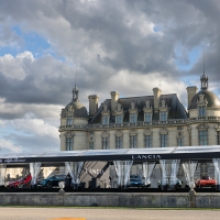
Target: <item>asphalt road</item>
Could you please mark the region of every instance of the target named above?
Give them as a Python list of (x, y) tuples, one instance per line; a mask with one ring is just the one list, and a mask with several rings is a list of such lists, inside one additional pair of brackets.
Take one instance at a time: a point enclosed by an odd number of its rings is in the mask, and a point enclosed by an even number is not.
[(214, 220), (220, 219), (220, 210), (158, 210), (153, 210), (131, 209), (119, 209), (93, 208), (95, 209), (87, 208), (16, 208), (0, 207), (0, 220), (49, 220), (56, 219), (73, 218), (84, 218), (87, 220), (205, 220), (209, 219)]

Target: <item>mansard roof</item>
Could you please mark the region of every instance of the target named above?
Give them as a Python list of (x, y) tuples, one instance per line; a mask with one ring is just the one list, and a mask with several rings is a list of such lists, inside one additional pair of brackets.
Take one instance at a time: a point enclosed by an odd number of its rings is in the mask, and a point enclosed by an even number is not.
[[(117, 103), (120, 103), (124, 114), (123, 122), (129, 122), (129, 109), (130, 111), (131, 103), (134, 102), (135, 104), (135, 108), (137, 109), (138, 113), (138, 121), (144, 121), (144, 110), (146, 102), (147, 101), (149, 101), (153, 111), (154, 109), (154, 96), (144, 96), (140, 97), (119, 98)], [(168, 109), (168, 119), (186, 119), (187, 117), (187, 113), (184, 107), (179, 100), (176, 94), (165, 94), (160, 96), (160, 101), (165, 99), (165, 103)], [(115, 122), (115, 118), (112, 114), (111, 107), (111, 99), (106, 99), (104, 103), (101, 104), (99, 108), (97, 113), (89, 123), (92, 124), (101, 123), (101, 113), (103, 109), (105, 103), (108, 107), (109, 112), (110, 110), (110, 123), (114, 123)], [(156, 112), (152, 111), (153, 115), (152, 120), (159, 120), (159, 113), (154, 113)]]
[(208, 90), (201, 90), (193, 97), (188, 109), (190, 110), (193, 109), (197, 109), (197, 103), (199, 99), (200, 94), (201, 95), (204, 95), (204, 97), (207, 101), (208, 102), (207, 104), (207, 108), (216, 108), (220, 109), (220, 102), (218, 97), (212, 92)]
[(88, 119), (88, 115), (86, 107), (80, 102), (78, 100), (76, 101), (74, 100), (70, 102), (65, 108), (65, 109), (62, 110), (61, 115), (62, 119), (63, 117), (64, 119), (69, 111), (69, 107), (70, 108), (72, 109), (70, 110), (74, 112), (74, 117), (79, 118), (83, 118)]

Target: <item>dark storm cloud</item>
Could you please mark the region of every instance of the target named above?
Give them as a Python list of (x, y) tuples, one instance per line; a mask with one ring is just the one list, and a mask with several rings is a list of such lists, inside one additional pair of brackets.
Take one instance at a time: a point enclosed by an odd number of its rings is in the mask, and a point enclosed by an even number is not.
[[(5, 71), (4, 73), (0, 72), (0, 97), (5, 99), (6, 102), (13, 103), (27, 103), (31, 104), (35, 103), (40, 104), (64, 104), (67, 99), (70, 95), (70, 91), (74, 85), (74, 76), (69, 74), (70, 70), (66, 69), (64, 65), (57, 61), (52, 57), (43, 57), (43, 58), (36, 60), (31, 63), (27, 63), (23, 62), (22, 66), (25, 71), (27, 75), (22, 79), (10, 78), (10, 69), (8, 69), (9, 72)], [(69, 85), (64, 87), (61, 85)], [(62, 73), (65, 72), (65, 74)]]
[[(206, 49), (206, 72), (209, 77), (211, 87), (220, 92), (217, 88), (220, 77), (220, 64), (219, 60), (220, 54), (220, 7), (219, 0), (183, 0), (179, 1), (173, 0), (166, 1), (162, 0), (98, 0), (94, 1), (80, 0), (0, 0), (0, 47), (19, 48), (20, 54), (13, 56), (1, 54), (0, 61), (0, 118), (6, 121), (0, 121), (6, 130), (7, 135), (0, 137), (0, 144), (6, 148), (16, 151), (20, 150), (27, 151), (41, 148), (44, 152), (46, 146), (50, 149), (55, 150), (59, 148), (58, 128), (60, 109), (70, 102), (72, 97), (71, 91), (74, 85), (76, 63), (78, 67), (77, 85), (79, 89), (79, 100), (88, 106), (88, 94), (97, 94), (100, 98), (100, 103), (110, 96), (110, 91), (116, 90), (123, 96), (153, 95), (152, 88), (160, 85), (163, 93), (176, 92), (181, 101), (186, 104), (186, 84), (199, 78), (202, 73), (203, 60), (202, 53)], [(35, 59), (36, 51), (25, 52), (25, 40), (12, 27), (18, 27), (25, 37), (34, 32), (51, 47)], [(199, 48), (200, 54), (193, 58), (193, 65), (189, 71), (182, 71), (179, 65), (189, 65), (192, 60), (189, 56), (194, 48)], [(65, 62), (57, 59), (57, 57), (63, 57)]]
[[(189, 52), (196, 47), (204, 47), (209, 43), (209, 50), (212, 55), (212, 70), (210, 79), (218, 79), (219, 67), (218, 59), (219, 55), (219, 30), (218, 20), (220, 15), (218, 1), (191, 1), (187, 0), (181, 1), (170, 0), (169, 2), (160, 0), (152, 1), (133, 1), (129, 0), (119, 1), (114, 0), (110, 1), (70, 1), (66, 0), (54, 1), (30, 1), (21, 0), (17, 1), (2, 1), (0, 12), (6, 18), (10, 17), (11, 25), (18, 24), (26, 31), (30, 30), (38, 32), (49, 41), (56, 52), (74, 63), (78, 62), (81, 67), (80, 73), (84, 78), (78, 77), (78, 82), (81, 86), (81, 90), (88, 91), (98, 87), (101, 91), (103, 86), (113, 75), (117, 75), (119, 71), (126, 70), (131, 73), (150, 74), (157, 71), (162, 75), (176, 78), (187, 75), (201, 75), (201, 60), (188, 72), (179, 71), (175, 62), (189, 64)], [(70, 75), (61, 64), (59, 71), (53, 68), (54, 63), (43, 59), (32, 64), (25, 65), (25, 70), (29, 74), (22, 80), (8, 80), (1, 75), (2, 80), (10, 91), (3, 91), (4, 84), (1, 93), (7, 102), (66, 104), (67, 96), (71, 97), (70, 90), (72, 86), (68, 79)], [(177, 54), (177, 47), (184, 48)], [(38, 84), (45, 84), (41, 89)], [(58, 71), (63, 73), (57, 76)], [(12, 92), (16, 90), (17, 96)], [(38, 78), (39, 72), (41, 77)]]

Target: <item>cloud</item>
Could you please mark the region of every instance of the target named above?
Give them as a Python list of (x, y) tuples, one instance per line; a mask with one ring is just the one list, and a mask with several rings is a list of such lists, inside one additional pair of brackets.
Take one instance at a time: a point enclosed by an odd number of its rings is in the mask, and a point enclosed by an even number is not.
[(13, 120), (12, 124), (15, 129), (19, 131), (21, 130), (27, 134), (34, 134), (40, 136), (49, 136), (54, 139), (58, 139), (58, 133), (57, 128), (45, 123), (43, 120), (35, 119), (16, 119), (18, 120)]
[(1, 153), (6, 153), (11, 152), (18, 153), (22, 152), (21, 148), (18, 146), (13, 145), (11, 142), (5, 139), (0, 139), (0, 147)]
[[(76, 70), (77, 65), (77, 85), (79, 89), (79, 99), (88, 107), (88, 94), (98, 94), (101, 102), (110, 97), (110, 91), (116, 90), (123, 96), (152, 95), (152, 88), (161, 85), (162, 93), (176, 93), (182, 102), (186, 104), (186, 87), (195, 83), (199, 84), (199, 78), (203, 70), (203, 62), (202, 53), (206, 49), (206, 72), (210, 78), (209, 85), (220, 95), (218, 87), (220, 67), (218, 57), (220, 57), (220, 28), (219, 24), (220, 12), (219, 2), (215, 0), (211, 1), (202, 0), (196, 1), (184, 0), (180, 1), (170, 0), (169, 4), (162, 0), (142, 0), (134, 1), (126, 0), (118, 1), (114, 0), (108, 1), (99, 0), (95, 1), (62, 0), (58, 1), (48, 0), (28, 1), (24, 0), (14, 1), (1, 1), (0, 14), (0, 49), (5, 52), (0, 53), (0, 116), (2, 120), (9, 120), (14, 131), (9, 135), (11, 143), (17, 143), (23, 149), (28, 149), (28, 146), (42, 146), (50, 142), (57, 146), (56, 132), (59, 122), (60, 110), (70, 102), (72, 97), (71, 91), (74, 85)], [(27, 135), (28, 124), (33, 125), (33, 133)], [(34, 41), (34, 36), (38, 36), (39, 41)], [(48, 45), (42, 48), (42, 41)], [(31, 44), (33, 40), (34, 46), (26, 46)], [(19, 123), (26, 124), (19, 127)], [(18, 127), (22, 132), (18, 132)], [(37, 129), (42, 129), (41, 133)]]
[(50, 124), (41, 119), (29, 119), (25, 118), (23, 119), (17, 119), (9, 121), (2, 123), (4, 127), (0, 129), (4, 132), (2, 133), (0, 140), (0, 144), (3, 153), (10, 151), (13, 152), (27, 152), (31, 153), (36, 152), (57, 151), (59, 150), (59, 136), (57, 127)]

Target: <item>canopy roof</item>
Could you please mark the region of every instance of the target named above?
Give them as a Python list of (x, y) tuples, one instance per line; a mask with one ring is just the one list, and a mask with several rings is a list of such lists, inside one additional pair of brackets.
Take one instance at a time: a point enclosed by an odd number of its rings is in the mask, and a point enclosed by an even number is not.
[(220, 146), (215, 145), (213, 146), (191, 146), (177, 147), (155, 148), (146, 148), (124, 149), (100, 150), (69, 151), (49, 152), (42, 153), (36, 154), (38, 153), (33, 154), (21, 153), (0, 154), (0, 164), (25, 164), (33, 162), (54, 163), (63, 163), (69, 161), (107, 161), (111, 162), (115, 160), (133, 160), (134, 162), (143, 161), (157, 161), (161, 159), (184, 159), (182, 160), (191, 159), (198, 159), (202, 160), (214, 158), (220, 158)]

